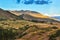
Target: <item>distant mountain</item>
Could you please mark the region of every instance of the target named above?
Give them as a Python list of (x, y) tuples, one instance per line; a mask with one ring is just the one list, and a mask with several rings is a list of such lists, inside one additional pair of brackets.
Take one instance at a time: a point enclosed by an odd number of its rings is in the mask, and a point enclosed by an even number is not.
[(53, 16), (53, 18), (57, 18), (55, 19), (60, 20), (60, 16)]

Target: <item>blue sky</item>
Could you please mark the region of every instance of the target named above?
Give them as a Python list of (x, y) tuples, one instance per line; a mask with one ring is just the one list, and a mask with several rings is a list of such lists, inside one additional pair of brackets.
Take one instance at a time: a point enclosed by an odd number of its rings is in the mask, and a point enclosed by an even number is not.
[(0, 0), (0, 8), (7, 10), (27, 10), (36, 11), (46, 15), (53, 16), (55, 16), (60, 15), (60, 0), (49, 0), (53, 2), (51, 3), (42, 5), (38, 4), (40, 5), (36, 4), (32, 3), (34, 4), (28, 4), (28, 5), (21, 3), (17, 4), (17, 1), (16, 3), (17, 0)]

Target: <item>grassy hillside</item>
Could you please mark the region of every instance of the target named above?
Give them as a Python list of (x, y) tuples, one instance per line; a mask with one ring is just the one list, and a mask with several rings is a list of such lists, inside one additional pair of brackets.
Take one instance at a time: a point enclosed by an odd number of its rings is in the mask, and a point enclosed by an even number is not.
[[(0, 21), (0, 39), (3, 40), (50, 40), (59, 39), (59, 36), (60, 34), (57, 33), (60, 32), (60, 23), (51, 24), (45, 23), (37, 23), (24, 20), (18, 20), (14, 21), (10, 20), (5, 20), (7, 21)], [(3, 34), (2, 35), (2, 33), (3, 33)], [(55, 35), (56, 35), (56, 36), (55, 37)]]
[(0, 10), (0, 40), (60, 40), (60, 22), (54, 19), (39, 13), (34, 11), (27, 11), (29, 10), (23, 11), (24, 10), (20, 11), (8, 11), (1, 9)]

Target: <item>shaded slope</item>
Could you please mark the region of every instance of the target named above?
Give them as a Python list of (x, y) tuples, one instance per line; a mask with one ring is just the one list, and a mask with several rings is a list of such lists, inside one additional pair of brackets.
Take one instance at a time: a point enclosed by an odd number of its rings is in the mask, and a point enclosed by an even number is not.
[(12, 20), (17, 18), (17, 16), (13, 14), (8, 11), (1, 9), (0, 10), (0, 19), (8, 19)]

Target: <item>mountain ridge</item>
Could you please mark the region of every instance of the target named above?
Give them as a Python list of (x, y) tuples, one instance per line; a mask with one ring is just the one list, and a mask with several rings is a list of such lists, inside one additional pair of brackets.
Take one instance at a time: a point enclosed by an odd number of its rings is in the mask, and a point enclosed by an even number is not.
[(59, 21), (52, 19), (54, 18), (50, 18), (50, 17), (37, 12), (33, 11), (26, 10), (16, 11), (11, 11), (0, 9), (0, 18), (2, 16), (4, 18), (12, 20), (18, 20), (22, 19), (30, 21), (39, 22), (57, 22)]

